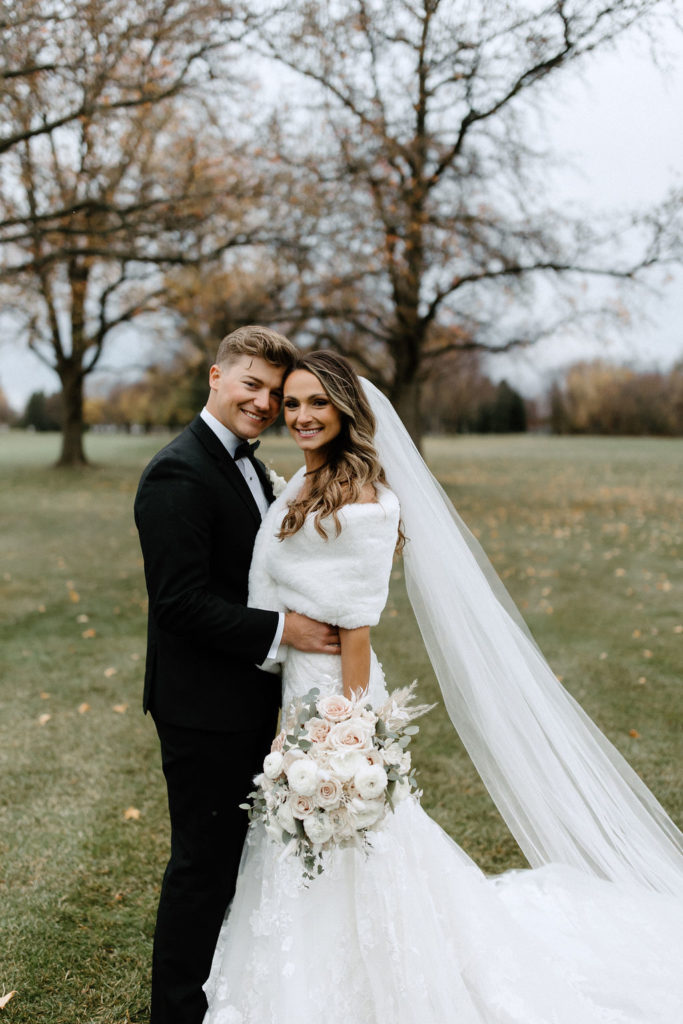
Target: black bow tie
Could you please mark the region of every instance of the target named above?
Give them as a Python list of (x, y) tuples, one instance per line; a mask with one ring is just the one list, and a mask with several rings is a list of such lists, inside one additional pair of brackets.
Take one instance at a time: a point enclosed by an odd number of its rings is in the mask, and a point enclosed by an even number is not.
[(255, 451), (259, 447), (260, 441), (257, 440), (252, 444), (246, 441), (241, 441), (235, 449), (233, 458), (236, 461), (242, 458), (246, 458), (253, 459)]

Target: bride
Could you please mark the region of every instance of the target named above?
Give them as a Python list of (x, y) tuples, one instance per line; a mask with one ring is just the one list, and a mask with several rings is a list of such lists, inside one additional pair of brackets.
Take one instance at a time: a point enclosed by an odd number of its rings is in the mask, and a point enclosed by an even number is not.
[(425, 466), (387, 400), (336, 354), (319, 352), (304, 355), (284, 383), (284, 419), (306, 460), (265, 516), (252, 561), (249, 604), (275, 610), (290, 609), (339, 625), (341, 656), (306, 654), (287, 647), (282, 667), (283, 708), (316, 686), (323, 695), (364, 689), (372, 705), (382, 704), (387, 692), (381, 666), (370, 646), (370, 632), (386, 603), (392, 558), (403, 543), (408, 592), (449, 712), (492, 796), (533, 867), (489, 879), (411, 797), (400, 804), (374, 835), (368, 856), (352, 848), (331, 851), (321, 876), (304, 885), (300, 864), (258, 826), (249, 830), (235, 897), (224, 922), (206, 989), (209, 1006), (204, 1024), (562, 1024), (679, 1024), (683, 1018), (683, 848), (682, 836), (649, 791), (556, 680), (482, 552)]

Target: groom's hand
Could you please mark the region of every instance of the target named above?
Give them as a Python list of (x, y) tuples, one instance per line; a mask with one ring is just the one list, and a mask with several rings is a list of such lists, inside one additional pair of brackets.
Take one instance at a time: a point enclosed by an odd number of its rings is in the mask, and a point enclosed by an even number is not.
[(340, 646), (339, 633), (337, 627), (322, 623), (308, 617), (295, 612), (288, 612), (285, 616), (285, 623), (281, 643), (292, 646), (299, 650), (315, 653), (340, 654)]

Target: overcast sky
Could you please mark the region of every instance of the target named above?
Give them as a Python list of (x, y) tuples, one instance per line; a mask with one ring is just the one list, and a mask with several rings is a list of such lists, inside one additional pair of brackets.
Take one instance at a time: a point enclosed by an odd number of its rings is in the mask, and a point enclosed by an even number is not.
[[(582, 80), (574, 78), (548, 106), (545, 124), (554, 149), (567, 155), (567, 169), (555, 175), (554, 201), (604, 213), (612, 209), (637, 208), (662, 198), (673, 185), (683, 186), (683, 36), (670, 38), (670, 52), (658, 55), (664, 70), (658, 70), (643, 44), (622, 46), (617, 53), (600, 54)], [(651, 279), (659, 294), (634, 293), (631, 325), (598, 342), (589, 334), (581, 340), (574, 337), (539, 343), (529, 350), (489, 360), (489, 371), (496, 377), (506, 376), (528, 393), (533, 393), (569, 362), (601, 355), (636, 366), (666, 369), (683, 358), (683, 270), (674, 275), (660, 273)]]
[[(554, 150), (566, 156), (565, 169), (555, 175), (553, 201), (603, 213), (613, 208), (638, 207), (661, 198), (673, 184), (683, 185), (683, 36), (672, 36), (669, 41), (669, 53), (658, 55), (668, 70), (658, 71), (644, 46), (622, 45), (617, 53), (598, 54), (582, 80), (574, 78), (548, 104), (545, 125)], [(600, 354), (639, 366), (667, 368), (683, 357), (683, 270), (661, 286), (659, 296), (637, 297), (632, 325), (612, 336), (607, 350), (591, 336), (559, 339), (539, 344), (526, 351), (490, 360), (489, 372), (497, 378), (504, 376), (527, 394), (538, 393), (561, 367), (582, 358), (593, 358)], [(10, 339), (0, 339), (0, 385), (15, 408), (21, 408), (34, 390), (55, 391), (59, 380), (30, 353), (17, 351)], [(140, 345), (137, 337), (121, 338), (104, 358), (106, 367), (140, 365)]]

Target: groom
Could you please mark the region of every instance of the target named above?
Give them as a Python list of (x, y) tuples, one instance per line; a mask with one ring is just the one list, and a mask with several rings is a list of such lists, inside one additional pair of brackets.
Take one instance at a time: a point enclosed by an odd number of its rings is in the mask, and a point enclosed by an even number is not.
[(233, 894), (247, 823), (246, 813), (240, 809), (275, 732), (280, 696), (278, 678), (258, 668), (282, 643), (318, 653), (339, 653), (338, 631), (295, 613), (284, 614), (247, 607), (248, 575), (255, 536), (273, 495), (267, 471), (243, 442), (255, 438), (276, 420), (281, 405), (283, 376), (298, 354), (289, 340), (268, 328), (251, 326), (235, 331), (222, 341), (209, 376), (210, 394), (205, 408), (180, 435), (154, 457), (142, 474), (135, 502), (135, 518), (140, 537), (149, 599), (148, 642), (143, 705), (154, 719), (160, 740), (171, 822), (171, 856), (163, 879), (154, 940), (151, 1024), (201, 1024), (207, 1007), (203, 989), (223, 917)]

